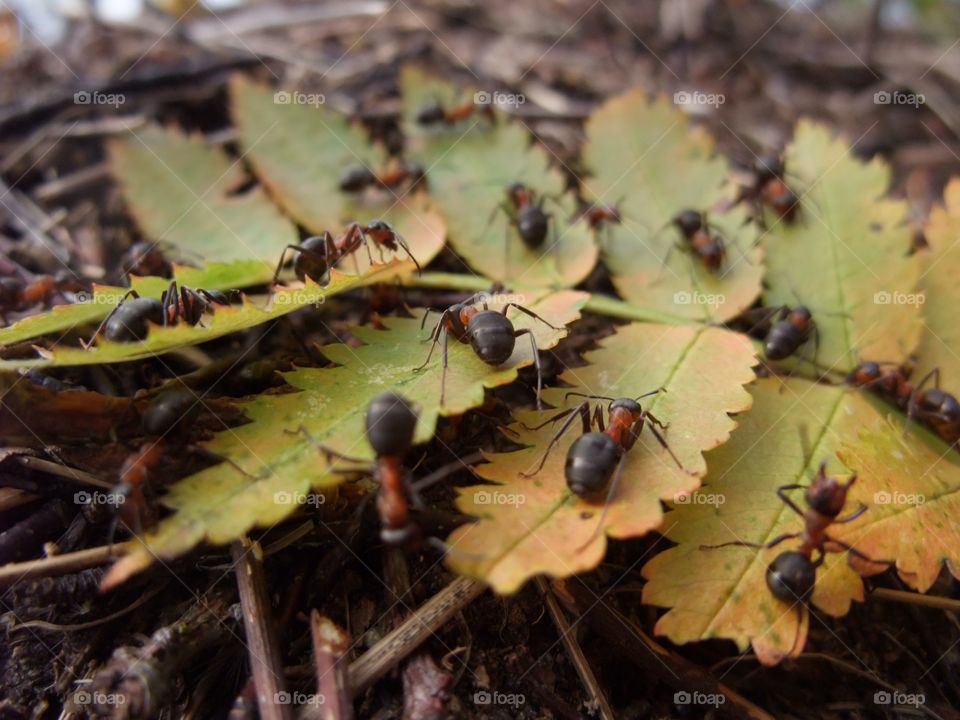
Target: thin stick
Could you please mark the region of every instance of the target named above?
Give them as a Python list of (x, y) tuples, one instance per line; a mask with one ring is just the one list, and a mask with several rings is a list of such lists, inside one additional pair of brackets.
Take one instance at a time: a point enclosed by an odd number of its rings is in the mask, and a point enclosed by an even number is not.
[(576, 638), (574, 630), (553, 594), (549, 584), (542, 578), (537, 578), (536, 583), (547, 604), (547, 608), (578, 674), (591, 697), (599, 709), (600, 717), (604, 720), (613, 720), (615, 716)]
[(243, 615), (252, 674), (255, 682), (260, 716), (264, 720), (292, 720), (291, 705), (277, 702), (277, 696), (285, 694), (285, 680), (262, 563), (263, 556), (260, 544), (245, 537), (231, 545), (231, 551), (236, 567), (236, 575)]
[(103, 480), (87, 472), (41, 458), (30, 456), (22, 456), (17, 459), (23, 466), (58, 476), (71, 481), (86, 485), (90, 485), (110, 490), (115, 486), (111, 483)]
[(353, 720), (353, 701), (348, 676), (349, 668), (346, 657), (350, 646), (349, 637), (345, 631), (314, 609), (311, 613), (310, 625), (316, 668), (318, 696), (323, 699), (323, 720)]
[(0, 567), (0, 588), (7, 587), (22, 580), (40, 577), (50, 577), (63, 575), (106, 564), (111, 560), (125, 555), (130, 549), (132, 540), (123, 543), (96, 547), (76, 552), (18, 563), (11, 563)]
[(386, 674), (459, 611), (468, 605), (487, 588), (484, 583), (465, 577), (458, 577), (423, 605), (401, 625), (387, 635), (357, 660), (350, 665), (349, 672), (352, 687), (355, 694), (362, 692)]
[(940, 609), (947, 611), (960, 612), (960, 600), (932, 595), (926, 595), (914, 592), (903, 591), (884, 588), (876, 588), (870, 593), (870, 597), (881, 600), (899, 602)]

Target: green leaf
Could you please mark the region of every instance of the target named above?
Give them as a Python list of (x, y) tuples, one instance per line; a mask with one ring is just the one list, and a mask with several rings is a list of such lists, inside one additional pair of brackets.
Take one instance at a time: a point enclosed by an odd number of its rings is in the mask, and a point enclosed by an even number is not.
[[(78, 327), (97, 324), (113, 309), (129, 288), (95, 285), (92, 296), (84, 301), (72, 304), (55, 306), (50, 311), (27, 317), (6, 328), (0, 328), (0, 346), (9, 346), (46, 335), (57, 335), (61, 338)], [(228, 263), (211, 263), (202, 268), (183, 266), (174, 266), (174, 277), (180, 284), (195, 288), (214, 289), (239, 289), (269, 282), (274, 270), (268, 263), (247, 260)], [(158, 297), (169, 284), (169, 279), (154, 277), (133, 277), (130, 287), (142, 295)]]
[[(723, 321), (735, 317), (752, 304), (761, 291), (762, 252), (756, 245), (757, 233), (743, 204), (721, 213), (714, 208), (729, 205), (733, 191), (727, 182), (729, 167), (725, 159), (715, 153), (713, 141), (702, 127), (688, 128), (685, 116), (662, 97), (651, 103), (637, 90), (604, 102), (587, 120), (583, 162), (592, 175), (585, 183), (585, 193), (595, 202), (618, 208), (622, 223), (604, 225), (599, 233), (604, 259), (619, 293), (632, 304), (689, 319)], [(710, 272), (690, 253), (677, 247), (682, 238), (670, 223), (672, 216), (685, 209), (707, 211), (712, 232), (722, 236), (727, 256), (720, 272)]]
[[(273, 320), (300, 308), (322, 304), (329, 297), (342, 292), (393, 277), (397, 274), (397, 261), (384, 265), (377, 265), (363, 276), (348, 275), (333, 270), (329, 285), (322, 287), (308, 280), (305, 286), (297, 284), (279, 289), (271, 296), (253, 301), (245, 298), (242, 305), (216, 306), (212, 313), (207, 313), (197, 325), (191, 326), (185, 323), (169, 327), (151, 326), (145, 340), (134, 342), (112, 342), (99, 337), (95, 346), (88, 350), (78, 347), (55, 347), (50, 351), (40, 348), (41, 358), (0, 360), (0, 370), (57, 366), (71, 366), (134, 361), (156, 356), (183, 347), (202, 343)], [(161, 287), (165, 290), (169, 282), (163, 282)], [(159, 296), (159, 292), (152, 292), (151, 295)], [(110, 296), (108, 300), (113, 301), (116, 296)]]
[[(256, 173), (280, 205), (295, 219), (316, 235), (328, 230), (334, 235), (350, 222), (381, 219), (391, 224), (404, 238), (421, 267), (427, 265), (443, 247), (446, 231), (442, 219), (431, 209), (425, 194), (374, 190), (359, 194), (342, 193), (339, 189), (340, 174), (350, 166), (361, 164), (378, 173), (387, 167), (387, 152), (378, 144), (370, 143), (361, 127), (319, 104), (302, 104), (291, 101), (297, 94), (285, 93), (290, 103), (278, 103), (272, 90), (237, 74), (231, 81), (232, 114), (243, 147)], [(356, 257), (365, 268), (366, 253), (360, 252)], [(405, 257), (405, 253), (392, 254), (386, 250), (387, 257)]]
[[(447, 224), (451, 245), (474, 269), (511, 287), (565, 287), (575, 285), (587, 277), (596, 262), (597, 250), (585, 222), (570, 223), (568, 219), (576, 215), (577, 203), (572, 193), (562, 193), (566, 182), (561, 172), (552, 166), (545, 147), (534, 143), (524, 126), (500, 116), (495, 124), (478, 117), (472, 117), (452, 127), (428, 131), (417, 129), (418, 137), (411, 140), (411, 153), (426, 169), (430, 193)], [(543, 247), (533, 251), (526, 247), (506, 213), (497, 206), (507, 201), (506, 188), (516, 182), (524, 184), (544, 200), (543, 210), (551, 215), (547, 237)], [(401, 75), (405, 117), (415, 114), (423, 99), (434, 97), (434, 89), (441, 86), (435, 81), (427, 81), (419, 71), (408, 68)], [(439, 99), (451, 97), (453, 91), (448, 88)]]
[(960, 325), (956, 321), (953, 304), (957, 299), (960, 282), (960, 199), (960, 178), (953, 178), (944, 189), (944, 205), (932, 208), (924, 233), (931, 248), (918, 252), (924, 269), (920, 284), (924, 292), (924, 303), (922, 309), (923, 329), (916, 352), (918, 363), (914, 376), (918, 380), (934, 368), (939, 368), (943, 387), (954, 390), (960, 389)]
[[(829, 460), (828, 473), (840, 475), (849, 471), (833, 458), (837, 448), (856, 442), (861, 429), (883, 419), (873, 398), (849, 389), (812, 383), (799, 379), (762, 379), (754, 386), (754, 405), (728, 443), (708, 456), (711, 469), (704, 487), (683, 504), (677, 504), (664, 521), (664, 535), (678, 545), (655, 557), (642, 570), (647, 580), (642, 602), (670, 608), (654, 629), (677, 643), (713, 638), (733, 639), (742, 652), (751, 644), (761, 662), (769, 665), (802, 652), (809, 621), (805, 607), (780, 601), (771, 594), (764, 579), (767, 566), (779, 553), (799, 547), (799, 540), (788, 540), (769, 550), (735, 546), (709, 550), (700, 546), (736, 541), (764, 544), (783, 533), (802, 531), (804, 521), (775, 494), (778, 486), (809, 481), (821, 461)], [(849, 611), (850, 601), (864, 599), (861, 578), (847, 563), (845, 553), (830, 553), (818, 571), (812, 603), (825, 613), (839, 617)], [(862, 476), (849, 492), (844, 516), (861, 501), (872, 505), (874, 480)], [(863, 517), (836, 531), (836, 536), (857, 531), (883, 516), (872, 506)], [(851, 449), (843, 459), (853, 467), (872, 455), (872, 445), (856, 444), (856, 462)], [(913, 463), (899, 479), (905, 489), (909, 478), (917, 478), (925, 469)], [(789, 495), (803, 508), (802, 492), (792, 491)], [(886, 433), (895, 435), (900, 431), (887, 428)]]
[[(638, 323), (621, 327), (616, 335), (602, 341), (601, 349), (586, 354), (590, 365), (565, 372), (560, 378), (573, 386), (570, 390), (613, 397), (633, 397), (661, 386), (668, 391), (640, 402), (669, 427), (664, 437), (685, 468), (679, 469), (646, 429), (627, 457), (624, 474), (603, 522), (603, 531), (595, 535), (604, 498), (587, 500), (574, 495), (568, 488), (563, 473), (567, 449), (581, 432), (579, 418), (551, 453), (542, 471), (528, 479), (519, 474), (533, 470), (560, 423), (531, 432), (518, 423), (511, 426), (510, 439), (529, 447), (516, 452), (491, 454), (489, 463), (475, 468), (480, 476), (497, 484), (461, 488), (457, 503), (460, 510), (481, 517), (477, 524), (459, 527), (448, 540), (453, 549), (446, 559), (456, 571), (482, 579), (503, 593), (516, 591), (530, 576), (543, 573), (562, 578), (594, 568), (604, 559), (607, 537), (624, 538), (642, 535), (662, 525), (661, 500), (688, 493), (697, 487), (706, 468), (701, 452), (723, 443), (736, 424), (727, 414), (748, 409), (751, 396), (741, 387), (753, 379), (754, 351), (744, 336), (716, 328), (680, 327)], [(582, 398), (565, 399), (566, 389), (551, 389), (544, 396), (559, 408), (574, 407)], [(522, 422), (533, 427), (557, 411), (519, 413)]]
[[(296, 432), (302, 426), (319, 442), (354, 457), (373, 458), (363, 431), (363, 415), (370, 400), (384, 390), (393, 388), (420, 406), (416, 443), (426, 442), (433, 436), (438, 416), (459, 414), (484, 402), (484, 389), (514, 382), (519, 368), (532, 364), (531, 347), (520, 341), (513, 355), (503, 366), (491, 367), (478, 360), (469, 345), (456, 343), (450, 347), (446, 405), (439, 407), (439, 371), (435, 364), (417, 373), (413, 368), (423, 363), (428, 347), (418, 318), (384, 318), (385, 331), (359, 327), (351, 332), (365, 344), (356, 348), (341, 344), (324, 346), (323, 355), (341, 366), (328, 369), (301, 369), (285, 375), (286, 382), (302, 391), (284, 395), (261, 395), (241, 406), (252, 422), (220, 433), (206, 445), (212, 451), (232, 460), (254, 477), (245, 476), (230, 464), (223, 463), (181, 480), (170, 488), (164, 502), (177, 511), (142, 539), (144, 544), (116, 563), (106, 582), (109, 587), (150, 564), (154, 557), (166, 559), (182, 555), (203, 540), (224, 544), (254, 527), (273, 525), (297, 509), (290, 497), (302, 497), (310, 488), (327, 489), (338, 483), (342, 477), (332, 473), (318, 452)], [(579, 309), (586, 300), (586, 294), (565, 290), (529, 304), (533, 310), (560, 327), (579, 317)], [(553, 347), (567, 331), (553, 330), (515, 311), (509, 315), (516, 326), (533, 328), (539, 349)]]
[[(906, 254), (910, 243), (910, 230), (906, 223), (906, 202), (882, 198), (889, 188), (889, 168), (879, 157), (866, 164), (852, 156), (852, 148), (823, 125), (804, 120), (798, 123), (794, 138), (785, 152), (786, 181), (801, 198), (801, 210), (796, 223), (774, 222), (764, 238), (768, 269), (763, 303), (771, 307), (801, 303), (811, 310), (821, 336), (817, 364), (842, 373), (850, 371), (861, 359), (901, 361), (916, 347), (920, 333), (920, 295), (917, 291), (921, 259)], [(813, 349), (806, 354), (812, 359)]]
[(150, 126), (131, 132), (131, 137), (112, 141), (107, 145), (110, 163), (131, 213), (149, 239), (174, 246), (188, 257), (212, 258), (221, 261), (240, 259), (276, 260), (286, 244), (298, 242), (296, 229), (269, 200), (260, 188), (237, 194), (247, 179), (239, 160), (232, 159), (219, 149), (209, 147), (200, 136), (185, 136), (180, 130)]

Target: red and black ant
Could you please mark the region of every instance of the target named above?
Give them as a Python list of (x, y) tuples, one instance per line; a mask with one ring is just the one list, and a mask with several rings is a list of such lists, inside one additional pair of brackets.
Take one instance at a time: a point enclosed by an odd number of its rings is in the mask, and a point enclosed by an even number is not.
[(162, 326), (174, 326), (182, 322), (191, 325), (197, 325), (205, 313), (213, 313), (216, 305), (223, 306), (241, 303), (244, 298), (239, 290), (215, 290), (195, 289), (184, 286), (177, 287), (177, 281), (172, 281), (167, 290), (162, 293), (161, 299), (142, 297), (134, 290), (127, 291), (119, 303), (101, 323), (89, 341), (81, 341), (85, 349), (89, 349), (102, 331), (107, 340), (115, 342), (132, 342), (142, 340), (147, 336), (150, 323)]
[(584, 214), (589, 227), (593, 230), (597, 230), (605, 224), (619, 224), (623, 221), (619, 207), (615, 206), (600, 204), (593, 204), (588, 208)]
[(683, 242), (675, 245), (671, 245), (663, 261), (665, 267), (674, 249), (683, 250), (699, 260), (708, 271), (716, 273), (720, 271), (726, 259), (726, 245), (723, 237), (708, 221), (706, 212), (692, 209), (684, 209), (675, 214), (668, 223), (676, 227), (681, 233)]
[[(814, 365), (819, 349), (820, 336), (819, 330), (810, 310), (804, 304), (791, 307), (785, 305), (779, 308), (765, 308), (760, 310), (762, 317), (746, 332), (751, 335), (759, 328), (763, 328), (763, 348), (766, 359), (776, 361), (783, 360), (797, 353), (799, 349), (812, 340), (815, 348)], [(776, 322), (769, 322), (778, 315)]]
[[(565, 417), (567, 418), (554, 434), (535, 469), (520, 475), (527, 478), (535, 476), (543, 467), (551, 451), (579, 415), (582, 423), (582, 434), (569, 446), (564, 470), (567, 487), (578, 496), (590, 499), (608, 487), (604, 507), (595, 530), (579, 550), (591, 543), (601, 531), (603, 520), (619, 484), (628, 453), (633, 447), (644, 427), (647, 427), (681, 470), (683, 466), (657, 428), (665, 430), (670, 427), (640, 405), (639, 400), (667, 390), (659, 388), (632, 398), (615, 398), (571, 392), (564, 397), (577, 396), (588, 398), (576, 406), (558, 413), (537, 426), (526, 428), (532, 431), (538, 430)], [(606, 427), (603, 420), (603, 407), (598, 403), (591, 416), (590, 400), (609, 400)], [(595, 422), (598, 431), (591, 430)]]
[(549, 223), (554, 217), (543, 210), (543, 203), (548, 196), (542, 196), (538, 198), (534, 190), (519, 182), (515, 182), (506, 187), (506, 198), (497, 205), (491, 214), (491, 222), (497, 211), (503, 211), (507, 216), (510, 224), (515, 227), (524, 245), (531, 250), (536, 250), (543, 246), (546, 239)]
[[(766, 572), (767, 585), (772, 594), (781, 601), (803, 603), (814, 589), (817, 568), (823, 563), (827, 552), (846, 552), (868, 563), (894, 565), (893, 561), (872, 559), (852, 546), (829, 535), (827, 531), (830, 526), (852, 522), (869, 508), (861, 502), (856, 509), (844, 517), (838, 517), (846, 504), (847, 494), (857, 478), (856, 473), (851, 474), (844, 484), (826, 474), (826, 461), (822, 461), (810, 485), (788, 484), (776, 488), (777, 495), (788, 507), (804, 519), (803, 531), (782, 534), (763, 544), (738, 540), (712, 545), (700, 545), (701, 549), (713, 549), (731, 546), (741, 546), (759, 549), (770, 549), (789, 539), (801, 538), (799, 549), (780, 552), (769, 565)], [(797, 489), (805, 489), (804, 498), (808, 508), (804, 511), (785, 493)], [(820, 553), (817, 559), (813, 559), (814, 552)], [(798, 613), (803, 611), (798, 604)]]
[(340, 259), (356, 251), (362, 246), (366, 249), (370, 263), (373, 264), (373, 257), (369, 245), (371, 241), (377, 246), (382, 260), (383, 247), (394, 252), (401, 248), (413, 262), (420, 273), (421, 267), (404, 239), (387, 223), (381, 220), (374, 220), (366, 224), (354, 222), (349, 224), (346, 229), (335, 237), (325, 230), (321, 235), (309, 237), (298, 245), (288, 245), (284, 248), (276, 268), (272, 282), (275, 285), (283, 267), (287, 250), (292, 250), (298, 253), (294, 261), (293, 268), (296, 275), (302, 282), (306, 277), (325, 286), (328, 282), (328, 272)]
[(173, 271), (171, 263), (167, 260), (159, 246), (155, 243), (147, 241), (140, 241), (133, 244), (124, 254), (121, 265), (123, 273), (127, 275), (147, 276), (170, 277)]
[(492, 104), (481, 104), (471, 101), (466, 101), (446, 110), (437, 100), (431, 100), (424, 103), (417, 112), (415, 119), (418, 124), (425, 127), (433, 127), (441, 125), (451, 126), (476, 114), (484, 117), (491, 122), (496, 122)]
[[(335, 458), (359, 464), (358, 468), (337, 468), (337, 473), (370, 475), (378, 481), (379, 487), (376, 504), (381, 523), (380, 537), (388, 546), (414, 548), (423, 540), (421, 529), (411, 518), (410, 505), (422, 506), (417, 492), (465, 465), (460, 461), (445, 467), (416, 483), (409, 483), (407, 471), (403, 467), (403, 461), (413, 445), (415, 431), (419, 416), (417, 408), (403, 396), (391, 390), (379, 394), (372, 399), (366, 411), (364, 420), (366, 437), (376, 456), (376, 460), (372, 462), (342, 454), (317, 442), (302, 425), (297, 431), (326, 456), (328, 461)], [(436, 538), (426, 538), (427, 542), (437, 544), (446, 551), (446, 545)]]
[(750, 198), (759, 206), (767, 205), (774, 211), (777, 217), (789, 223), (795, 219), (800, 209), (800, 201), (798, 197), (786, 184), (783, 179), (785, 172), (784, 162), (779, 155), (765, 155), (756, 159), (753, 169), (754, 179), (753, 184), (743, 193), (741, 197)]
[[(556, 330), (561, 330), (527, 308), (513, 302), (506, 303), (500, 312), (489, 309), (487, 302), (483, 301), (483, 310), (479, 310), (474, 306), (478, 300), (485, 297), (487, 293), (477, 293), (463, 302), (452, 305), (442, 312), (430, 338), (431, 346), (426, 359), (422, 365), (413, 370), (417, 373), (428, 365), (437, 344), (443, 335), (440, 407), (444, 404), (446, 375), (448, 363), (448, 342), (451, 334), (457, 342), (469, 343), (478, 357), (488, 365), (495, 366), (503, 364), (512, 356), (518, 336), (529, 335), (537, 377), (537, 407), (541, 409), (542, 374), (540, 360), (533, 331), (528, 328), (517, 330), (506, 314), (510, 306)], [(424, 315), (421, 322), (421, 330), (426, 321), (429, 310)]]
[(350, 193), (357, 193), (372, 187), (379, 187), (386, 190), (393, 190), (409, 181), (411, 190), (422, 182), (425, 176), (424, 170), (419, 164), (400, 162), (381, 173), (375, 173), (365, 165), (359, 164), (350, 165), (341, 173), (338, 186), (341, 192)]
[(0, 318), (7, 322), (6, 313), (26, 310), (39, 303), (48, 301), (54, 293), (66, 291), (74, 291), (83, 289), (82, 285), (74, 278), (62, 275), (41, 275), (28, 279), (16, 276), (8, 276), (0, 277)]

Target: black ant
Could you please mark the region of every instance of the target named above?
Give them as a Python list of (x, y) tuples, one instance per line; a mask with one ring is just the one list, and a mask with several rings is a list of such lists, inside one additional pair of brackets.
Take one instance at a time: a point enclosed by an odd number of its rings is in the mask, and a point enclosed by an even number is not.
[[(868, 509), (862, 502), (846, 517), (838, 517), (846, 503), (847, 495), (858, 476), (853, 472), (843, 484), (826, 474), (826, 461), (822, 461), (810, 485), (788, 484), (776, 488), (777, 495), (788, 507), (804, 519), (803, 531), (782, 534), (763, 544), (737, 540), (714, 545), (700, 545), (701, 549), (713, 549), (730, 546), (742, 546), (760, 549), (770, 549), (789, 539), (801, 538), (801, 546), (796, 550), (784, 551), (777, 555), (767, 568), (766, 575), (767, 586), (775, 597), (786, 602), (804, 602), (814, 589), (817, 568), (823, 563), (827, 552), (844, 551), (868, 563), (894, 565), (892, 561), (874, 560), (852, 546), (829, 535), (827, 531), (831, 526), (851, 522), (859, 517)], [(804, 511), (785, 493), (797, 489), (805, 489), (804, 498), (808, 508)], [(817, 559), (813, 559), (814, 552), (820, 553)], [(827, 546), (842, 548), (835, 551)], [(803, 612), (798, 604), (798, 614)]]
[(776, 155), (765, 155), (756, 159), (753, 169), (754, 177), (753, 185), (744, 192), (743, 197), (752, 198), (757, 205), (768, 205), (775, 213), (777, 217), (789, 223), (795, 219), (800, 209), (800, 201), (798, 197), (786, 184), (783, 179), (785, 171), (784, 163), (781, 157)]
[[(537, 377), (537, 407), (541, 408), (542, 373), (538, 351), (533, 332), (528, 328), (517, 330), (506, 314), (510, 306), (556, 330), (560, 329), (527, 308), (512, 302), (506, 303), (500, 312), (489, 309), (487, 302), (483, 301), (483, 311), (474, 307), (477, 300), (486, 296), (486, 293), (477, 293), (463, 302), (452, 305), (442, 312), (430, 338), (431, 346), (426, 359), (422, 365), (414, 369), (414, 373), (424, 369), (430, 361), (434, 350), (443, 334), (440, 406), (444, 404), (446, 375), (448, 363), (448, 345), (450, 334), (458, 342), (469, 343), (478, 357), (488, 365), (495, 366), (505, 363), (513, 353), (517, 338), (523, 335), (529, 335)], [(426, 321), (429, 310), (424, 315), (421, 322), (421, 330)]]
[(471, 101), (466, 101), (446, 110), (437, 100), (430, 100), (421, 105), (415, 118), (418, 124), (425, 127), (431, 127), (440, 125), (451, 126), (477, 113), (492, 122), (496, 122), (492, 104), (481, 104)]
[(142, 340), (147, 336), (150, 323), (163, 326), (174, 326), (182, 322), (192, 325), (197, 325), (205, 313), (213, 313), (216, 305), (225, 306), (242, 302), (243, 296), (239, 290), (229, 290), (225, 291), (198, 289), (181, 286), (178, 291), (177, 281), (172, 281), (167, 290), (162, 293), (161, 299), (142, 297), (134, 290), (128, 290), (119, 303), (101, 323), (89, 341), (81, 341), (84, 348), (89, 349), (102, 330), (105, 339), (115, 342), (132, 342)]
[(361, 246), (365, 247), (371, 264), (373, 264), (373, 257), (369, 245), (370, 240), (377, 246), (381, 257), (383, 248), (393, 251), (402, 249), (413, 262), (419, 273), (421, 268), (406, 242), (389, 224), (381, 220), (374, 220), (367, 224), (351, 222), (343, 232), (334, 237), (325, 230), (321, 235), (309, 237), (298, 245), (287, 245), (282, 253), (276, 268), (272, 282), (275, 285), (283, 267), (287, 249), (298, 252), (293, 265), (295, 274), (302, 281), (307, 277), (324, 285), (328, 283), (328, 271), (342, 258), (358, 250)]
[[(417, 483), (409, 484), (403, 461), (413, 445), (415, 431), (419, 416), (417, 408), (403, 396), (391, 390), (379, 394), (372, 399), (365, 413), (365, 435), (377, 458), (372, 463), (360, 458), (354, 458), (335, 451), (317, 442), (302, 425), (297, 431), (326, 456), (328, 463), (332, 457), (359, 464), (359, 467), (336, 469), (337, 473), (370, 475), (378, 481), (379, 487), (376, 504), (381, 523), (380, 537), (388, 546), (413, 548), (423, 539), (421, 529), (410, 517), (410, 500), (412, 496), (415, 505), (422, 505), (416, 492), (464, 466), (461, 461), (446, 467)], [(446, 549), (441, 540), (428, 537), (427, 542), (435, 543)]]
[(767, 323), (774, 317), (779, 315), (776, 321), (771, 324), (764, 334), (763, 343), (764, 354), (767, 359), (775, 361), (783, 360), (797, 353), (799, 349), (812, 340), (815, 346), (814, 363), (819, 350), (820, 337), (818, 328), (810, 310), (805, 305), (797, 305), (792, 308), (785, 306), (764, 311), (765, 317), (750, 330)]
[[(569, 446), (564, 470), (567, 487), (577, 496), (589, 498), (608, 488), (603, 510), (595, 530), (579, 550), (591, 543), (601, 531), (603, 520), (620, 481), (628, 452), (632, 449), (644, 427), (647, 427), (681, 470), (683, 466), (657, 428), (665, 430), (669, 427), (640, 405), (639, 400), (667, 390), (659, 388), (634, 398), (615, 398), (571, 392), (564, 397), (577, 396), (588, 398), (576, 406), (558, 413), (537, 426), (526, 428), (532, 431), (538, 430), (562, 418), (567, 418), (554, 434), (534, 471), (521, 473), (521, 477), (533, 477), (542, 469), (551, 451), (579, 415), (582, 423), (582, 434)], [(609, 400), (606, 428), (603, 419), (603, 407), (599, 403), (591, 416), (590, 400)], [(595, 422), (599, 431), (591, 431)]]
[(158, 245), (147, 241), (142, 241), (132, 244), (123, 257), (121, 266), (124, 274), (129, 275), (168, 277), (172, 276), (172, 265), (166, 258)]
[(378, 187), (388, 190), (393, 190), (408, 181), (412, 190), (425, 178), (425, 172), (420, 164), (412, 163), (399, 163), (381, 173), (375, 173), (363, 164), (350, 165), (341, 173), (338, 186), (341, 192), (350, 193), (358, 193), (370, 187)]
[(680, 249), (689, 253), (700, 261), (707, 270), (715, 273), (720, 271), (726, 259), (726, 246), (723, 236), (713, 229), (708, 221), (706, 212), (690, 209), (684, 209), (675, 214), (668, 223), (676, 227), (680, 232), (684, 242), (678, 245), (671, 245), (663, 262), (665, 267), (674, 249)]

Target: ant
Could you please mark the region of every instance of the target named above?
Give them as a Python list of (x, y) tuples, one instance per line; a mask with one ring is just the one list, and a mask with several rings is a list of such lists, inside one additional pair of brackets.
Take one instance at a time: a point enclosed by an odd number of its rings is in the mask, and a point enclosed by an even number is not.
[(785, 306), (767, 311), (766, 316), (758, 325), (768, 321), (779, 314), (777, 321), (771, 324), (764, 337), (763, 346), (765, 358), (775, 361), (783, 360), (795, 354), (812, 339), (815, 347), (814, 364), (819, 350), (820, 337), (818, 328), (810, 310), (805, 305), (797, 305), (792, 308)]
[(491, 122), (496, 122), (492, 104), (478, 104), (473, 101), (466, 101), (446, 110), (437, 100), (431, 100), (424, 103), (417, 112), (415, 119), (418, 124), (424, 127), (432, 127), (443, 125), (448, 127), (468, 118), (476, 113), (486, 118)]
[(671, 245), (663, 262), (665, 268), (673, 249), (680, 249), (689, 253), (700, 261), (707, 270), (715, 273), (720, 271), (726, 258), (726, 248), (723, 236), (715, 231), (711, 232), (711, 226), (708, 221), (706, 212), (692, 209), (683, 209), (674, 215), (668, 223), (676, 227), (680, 232), (684, 242), (677, 245)]
[[(826, 553), (844, 551), (868, 563), (894, 565), (894, 561), (874, 560), (852, 546), (829, 535), (827, 531), (833, 525), (849, 523), (861, 516), (869, 508), (861, 502), (855, 510), (843, 517), (838, 517), (846, 503), (848, 493), (858, 476), (853, 472), (843, 484), (826, 474), (827, 461), (822, 461), (810, 485), (788, 484), (778, 487), (776, 493), (787, 506), (804, 519), (803, 531), (782, 534), (763, 544), (737, 540), (714, 545), (701, 545), (700, 549), (713, 549), (730, 546), (742, 546), (760, 549), (770, 549), (789, 539), (801, 538), (799, 549), (780, 552), (769, 565), (766, 572), (766, 584), (776, 598), (786, 602), (804, 601), (814, 589), (817, 568), (824, 562)], [(807, 509), (803, 511), (786, 492), (803, 488)], [(813, 559), (814, 552), (820, 553), (817, 559)]]
[(778, 218), (788, 223), (792, 222), (796, 217), (800, 208), (800, 201), (798, 197), (783, 181), (785, 170), (784, 163), (781, 157), (777, 155), (765, 155), (756, 159), (753, 169), (754, 177), (753, 185), (742, 196), (751, 198), (759, 205), (765, 204), (772, 208)]
[(47, 301), (53, 293), (68, 290), (78, 289), (78, 282), (62, 275), (40, 275), (29, 280), (15, 276), (0, 277), (0, 318), (7, 322), (6, 313), (23, 311), (38, 303)]
[(366, 249), (370, 263), (373, 264), (373, 258), (369, 245), (370, 241), (377, 245), (382, 261), (384, 248), (392, 251), (403, 250), (416, 266), (418, 273), (422, 272), (421, 266), (413, 255), (404, 239), (387, 222), (380, 220), (373, 220), (367, 224), (355, 222), (349, 224), (343, 232), (334, 237), (326, 230), (321, 235), (309, 237), (297, 245), (287, 245), (282, 252), (274, 274), (272, 283), (276, 285), (280, 272), (284, 265), (287, 250), (292, 250), (298, 253), (294, 261), (293, 268), (296, 275), (302, 282), (307, 277), (324, 285), (329, 283), (328, 272), (341, 258), (355, 252), (362, 246)]
[[(380, 537), (388, 546), (413, 548), (422, 540), (421, 528), (410, 518), (410, 498), (416, 506), (422, 506), (417, 492), (463, 466), (461, 461), (446, 467), (417, 483), (410, 484), (402, 462), (414, 444), (414, 436), (419, 417), (418, 409), (406, 398), (391, 389), (372, 398), (365, 414), (365, 435), (376, 456), (373, 462), (344, 455), (317, 442), (302, 424), (298, 432), (326, 456), (328, 463), (334, 458), (360, 464), (359, 467), (338, 469), (337, 473), (370, 475), (378, 481), (379, 487), (376, 504), (381, 523)], [(447, 549), (440, 539), (428, 538), (428, 542), (437, 543)]]
[(242, 302), (243, 296), (239, 290), (220, 291), (216, 290), (195, 289), (183, 286), (178, 287), (175, 279), (159, 298), (142, 297), (134, 290), (128, 290), (119, 303), (101, 323), (89, 341), (80, 341), (84, 348), (89, 349), (102, 330), (105, 339), (115, 342), (131, 342), (143, 340), (147, 335), (150, 323), (163, 326), (174, 326), (181, 322), (194, 326), (198, 324), (205, 313), (213, 313), (216, 305), (224, 306)]
[(596, 230), (606, 223), (613, 224), (619, 224), (623, 221), (619, 208), (615, 206), (600, 204), (594, 204), (588, 208), (584, 214), (588, 224), (592, 230)]
[[(464, 301), (451, 306), (441, 312), (440, 317), (430, 336), (431, 346), (426, 359), (422, 365), (414, 369), (414, 373), (423, 370), (430, 361), (435, 348), (443, 334), (440, 406), (444, 404), (446, 375), (448, 363), (448, 346), (450, 334), (458, 342), (469, 343), (476, 354), (482, 361), (491, 366), (502, 365), (512, 356), (517, 338), (524, 334), (529, 336), (537, 377), (537, 408), (541, 409), (542, 374), (540, 360), (533, 331), (528, 328), (517, 330), (506, 314), (510, 306), (556, 330), (561, 330), (529, 309), (514, 302), (507, 302), (500, 311), (490, 310), (486, 301), (483, 302), (483, 310), (478, 310), (475, 306), (477, 299), (486, 297), (488, 293), (477, 293)], [(421, 323), (422, 330), (430, 310), (424, 313)]]
[[(567, 418), (554, 434), (535, 469), (520, 475), (526, 478), (534, 477), (542, 469), (550, 453), (579, 415), (582, 425), (582, 434), (569, 446), (564, 471), (567, 487), (579, 497), (589, 498), (608, 488), (603, 510), (595, 530), (578, 551), (590, 544), (601, 531), (603, 521), (620, 481), (628, 453), (633, 447), (643, 429), (647, 427), (681, 470), (683, 466), (658, 429), (666, 430), (669, 426), (640, 405), (639, 400), (661, 392), (666, 392), (666, 388), (659, 388), (632, 398), (615, 398), (571, 392), (564, 397), (578, 396), (588, 398), (576, 406), (560, 412), (538, 425), (527, 430), (536, 431), (565, 417)], [(598, 403), (591, 416), (590, 400), (609, 400), (606, 428), (603, 419), (603, 407)], [(591, 430), (595, 422), (598, 431)]]
[(121, 265), (123, 273), (127, 275), (167, 277), (172, 276), (172, 265), (165, 257), (161, 249), (154, 243), (147, 241), (141, 241), (133, 244), (124, 254)]
[(380, 174), (376, 174), (363, 164), (350, 165), (341, 173), (338, 186), (341, 192), (350, 193), (358, 193), (368, 188), (376, 186), (391, 191), (409, 180), (411, 189), (416, 187), (425, 177), (425, 172), (420, 164), (412, 163), (399, 163)]
[(536, 250), (543, 246), (547, 235), (549, 222), (553, 215), (543, 212), (543, 203), (547, 196), (537, 198), (535, 191), (519, 182), (515, 182), (506, 187), (506, 199), (495, 207), (491, 216), (491, 220), (498, 210), (502, 210), (507, 214), (510, 224), (516, 228), (525, 246), (531, 250)]

